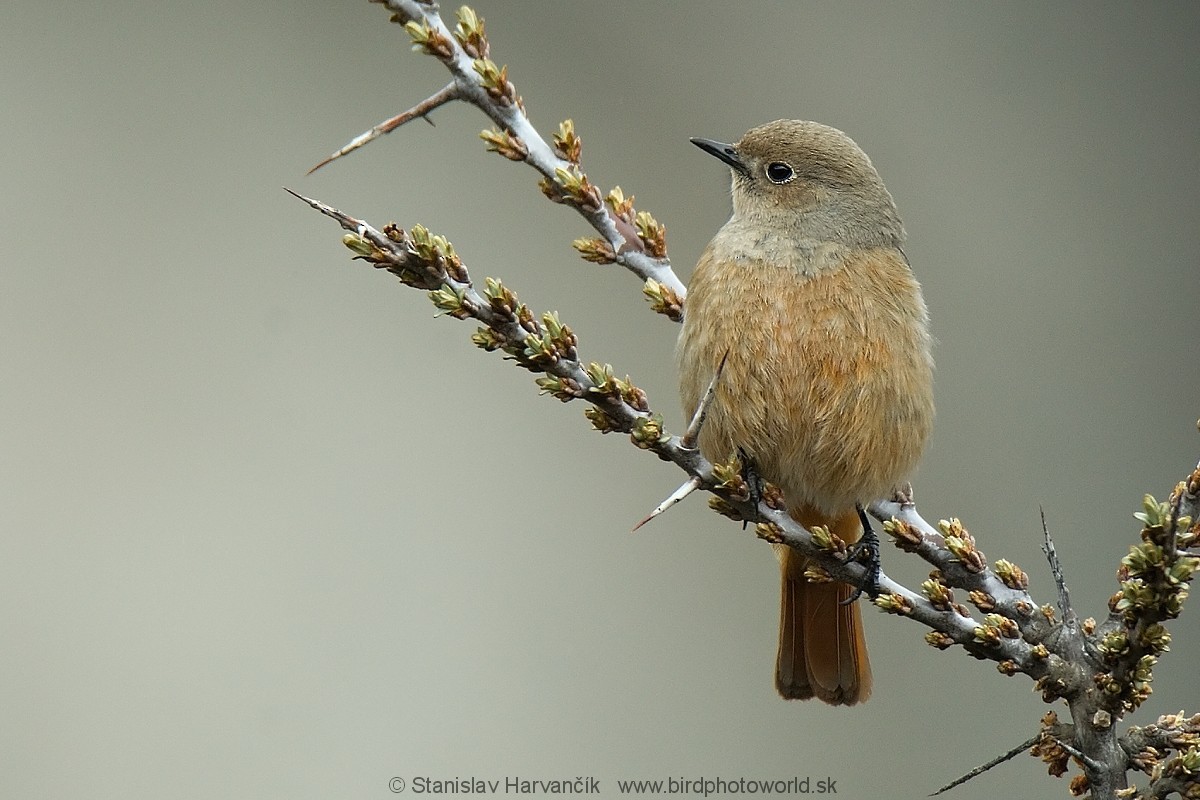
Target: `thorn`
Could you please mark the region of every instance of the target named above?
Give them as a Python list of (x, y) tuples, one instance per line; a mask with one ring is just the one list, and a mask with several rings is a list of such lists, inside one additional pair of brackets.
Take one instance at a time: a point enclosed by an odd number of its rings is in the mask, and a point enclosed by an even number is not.
[(456, 83), (452, 82), (438, 92), (404, 112), (378, 124), (369, 130), (357, 136), (337, 151), (311, 168), (305, 175), (310, 175), (322, 167), (341, 157), (350, 153), (382, 135), (390, 132), (417, 117), (424, 118), (431, 126), (433, 123), (428, 116), (433, 110), (446, 103), (460, 98), (460, 92)]
[(631, 532), (635, 532), (647, 523), (675, 505), (700, 486), (700, 478), (692, 477), (678, 488), (655, 508), (652, 512), (634, 526)]
[(930, 795), (932, 797), (940, 795), (960, 785), (1027, 750), (1037, 743), (1041, 735), (1041, 733), (1005, 753), (976, 768)]
[(357, 233), (360, 237), (370, 239), (377, 243), (387, 239), (384, 235), (367, 224), (327, 204), (300, 194), (284, 186), (285, 191), (304, 202), (316, 210), (340, 223), (343, 229)]
[(680, 442), (680, 446), (689, 450), (695, 450), (696, 442), (708, 413), (714, 400), (716, 387), (727, 361), (728, 351), (723, 356)]
[(1059, 738), (1055, 737), (1055, 742), (1061, 746), (1067, 753), (1076, 758), (1081, 762), (1089, 769), (1095, 771), (1102, 771), (1106, 768), (1093, 758), (1081, 751), (1072, 744), (1065, 741)]
[(286, 192), (306, 203), (315, 209), (326, 213), (334, 209), (319, 201), (300, 194), (289, 188), (283, 187)]
[(1039, 507), (1041, 518), (1044, 540), (1042, 550), (1046, 556), (1057, 588), (1059, 606), (1063, 616), (1063, 622), (1073, 626), (1077, 618), (1071, 604), (1062, 566), (1047, 527), (1044, 509)]

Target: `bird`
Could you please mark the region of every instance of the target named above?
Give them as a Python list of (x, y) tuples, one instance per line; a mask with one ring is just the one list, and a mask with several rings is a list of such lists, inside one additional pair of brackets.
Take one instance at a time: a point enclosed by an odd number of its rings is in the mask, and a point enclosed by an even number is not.
[[(677, 352), (681, 400), (686, 415), (692, 417), (722, 362), (713, 400), (697, 441), (702, 455), (715, 463), (740, 457), (745, 470), (780, 489), (789, 514), (807, 529), (821, 524), (848, 543), (858, 542), (868, 522), (862, 508), (902, 487), (916, 468), (931, 431), (934, 414), (932, 342), (926, 303), (902, 247), (907, 237), (893, 199), (866, 153), (842, 131), (812, 121), (778, 120), (750, 129), (733, 145), (696, 137), (690, 141), (729, 166), (732, 176), (732, 215), (703, 251), (689, 282)], [(779, 638), (775, 669), (775, 688), (784, 699), (818, 699), (832, 705), (855, 705), (870, 697), (873, 679), (854, 586), (805, 579), (806, 558), (794, 549), (776, 543), (782, 578)], [(874, 566), (878, 572), (878, 539), (874, 539)]]

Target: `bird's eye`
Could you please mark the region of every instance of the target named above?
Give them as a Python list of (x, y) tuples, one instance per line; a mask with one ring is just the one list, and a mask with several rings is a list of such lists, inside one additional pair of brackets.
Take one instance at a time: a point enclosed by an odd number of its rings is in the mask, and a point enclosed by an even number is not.
[(794, 179), (795, 175), (794, 171), (791, 166), (783, 162), (772, 162), (766, 168), (766, 175), (771, 182), (777, 184), (785, 184)]

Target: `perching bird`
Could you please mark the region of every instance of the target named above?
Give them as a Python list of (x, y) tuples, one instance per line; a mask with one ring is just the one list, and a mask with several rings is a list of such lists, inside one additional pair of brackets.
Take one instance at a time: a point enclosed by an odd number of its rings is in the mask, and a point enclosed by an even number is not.
[[(925, 302), (901, 247), (906, 236), (892, 198), (866, 154), (843, 132), (814, 122), (782, 120), (751, 129), (734, 145), (693, 138), (695, 144), (728, 164), (732, 171), (733, 213), (702, 254), (690, 282), (678, 352), (682, 401), (687, 415), (693, 415), (720, 361), (727, 359), (698, 446), (708, 460), (725, 461), (740, 453), (759, 477), (780, 487), (791, 515), (806, 527), (824, 525), (849, 543), (861, 537), (860, 508), (889, 494), (913, 472), (929, 435), (933, 418), (931, 341)], [(809, 583), (804, 576), (806, 560), (790, 547), (775, 545), (783, 573), (776, 687), (782, 696), (851, 706), (870, 696), (872, 680), (859, 607), (846, 583)]]

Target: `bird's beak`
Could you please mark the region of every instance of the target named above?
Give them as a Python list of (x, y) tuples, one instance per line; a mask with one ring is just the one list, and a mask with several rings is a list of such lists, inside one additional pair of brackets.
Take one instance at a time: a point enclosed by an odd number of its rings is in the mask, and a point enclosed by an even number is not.
[(733, 145), (712, 140), (696, 137), (689, 139), (693, 144), (724, 162), (737, 171), (743, 173), (747, 171), (746, 165)]

